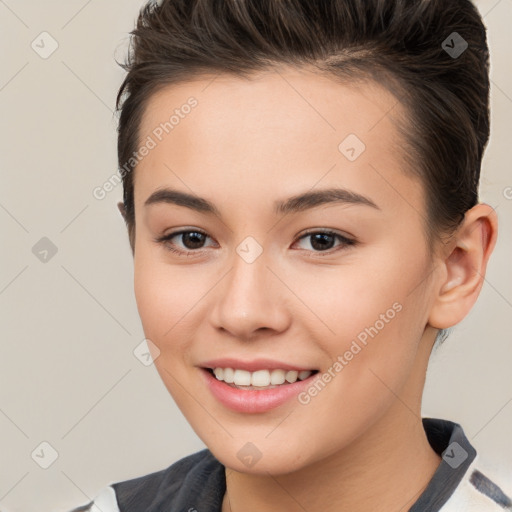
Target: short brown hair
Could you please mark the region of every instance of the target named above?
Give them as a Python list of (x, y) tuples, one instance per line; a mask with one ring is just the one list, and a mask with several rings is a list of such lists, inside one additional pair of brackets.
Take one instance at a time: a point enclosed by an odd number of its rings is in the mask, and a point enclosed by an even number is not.
[[(399, 95), (408, 112), (409, 122), (402, 127), (404, 155), (412, 172), (419, 176), (425, 187), (427, 206), (427, 233), (430, 241), (433, 234), (452, 232), (463, 220), (465, 212), (478, 202), (478, 185), (483, 152), (489, 137), (489, 57), (485, 27), (475, 6), (467, 0), (221, 0), (164, 0), (158, 3), (151, 1), (142, 7), (131, 40), (127, 61), (121, 65), (127, 74), (118, 92), (116, 106), (121, 111), (118, 129), (118, 164), (125, 171), (130, 158), (139, 146), (139, 126), (149, 98), (161, 87), (213, 72), (229, 73), (241, 76), (279, 64), (312, 65), (323, 73), (348, 78), (375, 78)], [(124, 213), (133, 252), (135, 237), (133, 172), (122, 172)], [(136, 164), (127, 167), (134, 172)]]

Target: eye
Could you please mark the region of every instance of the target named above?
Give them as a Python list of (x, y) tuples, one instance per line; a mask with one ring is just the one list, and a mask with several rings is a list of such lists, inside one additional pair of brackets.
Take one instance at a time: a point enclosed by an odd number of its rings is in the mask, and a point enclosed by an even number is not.
[[(198, 249), (202, 249), (206, 238), (210, 238), (206, 233), (197, 229), (192, 230), (182, 230), (170, 233), (161, 237), (155, 239), (155, 242), (160, 243), (167, 249), (179, 255), (189, 255), (193, 252), (199, 252)], [(176, 248), (176, 243), (171, 241), (176, 238), (186, 247), (182, 248)]]
[[(329, 254), (345, 249), (348, 246), (356, 245), (356, 241), (338, 233), (331, 231), (310, 231), (299, 238), (299, 241), (305, 240), (309, 242), (310, 247), (312, 247), (314, 253), (323, 252)], [(340, 244), (331, 250), (336, 240), (340, 240)], [(323, 253), (318, 255), (323, 256)]]
[[(170, 233), (155, 239), (155, 242), (162, 244), (168, 250), (182, 256), (193, 256), (193, 253), (200, 253), (204, 246), (206, 239), (210, 238), (204, 231), (197, 229), (188, 229)], [(327, 255), (350, 246), (356, 245), (356, 241), (338, 233), (331, 231), (311, 231), (299, 237), (298, 242), (309, 239), (309, 243), (314, 250), (304, 249), (322, 256), (324, 255), (319, 253), (327, 253)], [(175, 238), (182, 243), (184, 247), (180, 248), (177, 243), (172, 241)], [(336, 240), (340, 242), (333, 250), (331, 250)]]

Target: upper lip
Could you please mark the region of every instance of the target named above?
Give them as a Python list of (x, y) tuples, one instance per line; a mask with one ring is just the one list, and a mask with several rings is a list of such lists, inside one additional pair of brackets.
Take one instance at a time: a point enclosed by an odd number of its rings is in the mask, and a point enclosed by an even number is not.
[(231, 358), (222, 358), (218, 359), (202, 362), (199, 366), (212, 369), (219, 368), (229, 368), (247, 370), (245, 371), (253, 372), (266, 369), (272, 370), (273, 369), (277, 369), (301, 371), (306, 370), (314, 370), (310, 367), (307, 367), (286, 363), (279, 361), (267, 359), (256, 359), (251, 361), (247, 361)]

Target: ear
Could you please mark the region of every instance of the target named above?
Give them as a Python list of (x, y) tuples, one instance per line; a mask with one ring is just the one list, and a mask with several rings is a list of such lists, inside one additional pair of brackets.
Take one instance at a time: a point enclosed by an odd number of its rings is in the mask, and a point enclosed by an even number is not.
[(122, 216), (126, 223), (126, 210), (123, 202), (121, 201), (117, 203), (117, 206)]
[(130, 246), (131, 248), (132, 254), (134, 254), (135, 248), (135, 232), (133, 223), (129, 224), (127, 220), (126, 208), (125, 207), (124, 202), (121, 201), (117, 203), (117, 206), (123, 218), (128, 229), (128, 233)]
[(475, 206), (466, 212), (464, 220), (458, 229), (440, 263), (442, 267), (440, 274), (442, 278), (430, 312), (428, 323), (433, 327), (440, 329), (446, 329), (459, 323), (469, 312), (476, 301), (483, 284), (488, 261), (496, 243), (497, 235), (497, 214), (491, 206), (482, 203)]

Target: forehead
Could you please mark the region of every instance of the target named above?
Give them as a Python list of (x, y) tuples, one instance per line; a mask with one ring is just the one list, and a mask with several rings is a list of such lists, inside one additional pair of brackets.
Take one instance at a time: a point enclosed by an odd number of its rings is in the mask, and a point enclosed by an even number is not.
[(143, 143), (151, 138), (156, 145), (138, 166), (135, 176), (141, 200), (160, 184), (176, 182), (176, 176), (186, 177), (188, 187), (213, 194), (237, 181), (254, 192), (285, 189), (291, 194), (319, 182), (365, 188), (381, 195), (385, 186), (390, 205), (402, 195), (420, 207), (422, 200), (419, 184), (408, 173), (404, 173), (403, 145), (396, 123), (406, 118), (404, 109), (394, 96), (372, 81), (342, 82), (306, 69), (282, 68), (258, 73), (246, 78), (223, 74), (206, 76), (162, 88), (149, 99), (140, 125), (139, 140)]
[[(281, 67), (259, 72), (243, 77), (220, 73), (216, 75), (203, 75), (188, 81), (162, 87), (150, 97), (141, 121), (140, 131), (142, 135), (151, 132), (158, 123), (169, 120), (170, 115), (184, 105), (190, 97), (195, 97), (200, 106), (194, 110), (195, 129), (203, 128), (217, 133), (221, 127), (225, 132), (229, 127), (229, 121), (249, 122), (241, 127), (254, 133), (275, 128), (288, 130), (294, 128), (304, 133), (306, 120), (311, 131), (330, 133), (339, 137), (343, 135), (343, 130), (352, 130), (362, 137), (387, 118), (382, 129), (389, 130), (393, 116), (405, 115), (401, 105), (393, 95), (373, 81), (367, 80), (349, 81), (319, 73), (307, 68)], [(239, 132), (240, 125), (230, 126)], [(267, 116), (260, 115), (264, 110)]]

